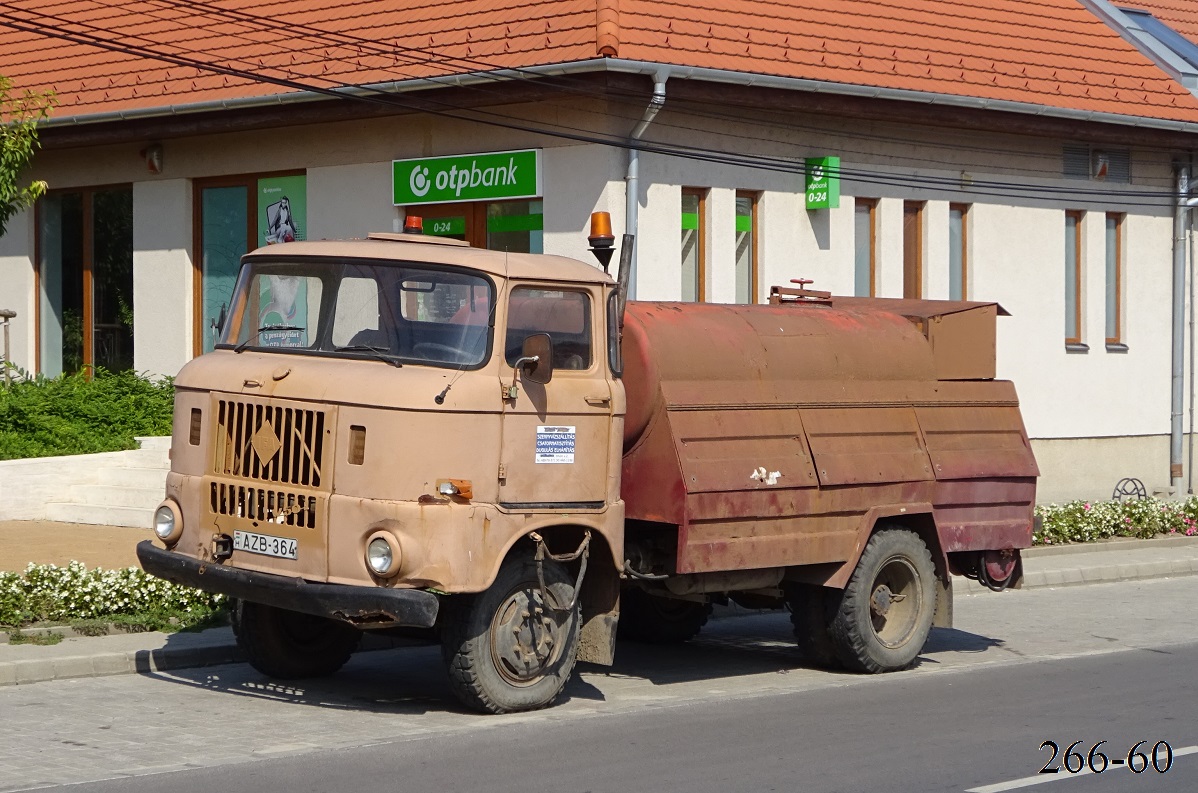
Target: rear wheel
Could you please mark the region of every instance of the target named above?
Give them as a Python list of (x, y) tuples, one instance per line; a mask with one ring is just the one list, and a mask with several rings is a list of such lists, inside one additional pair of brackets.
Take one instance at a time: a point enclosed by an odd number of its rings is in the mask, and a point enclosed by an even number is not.
[(811, 665), (822, 668), (836, 668), (840, 666), (830, 631), (830, 624), (836, 613), (841, 591), (820, 586), (804, 584), (794, 586), (786, 593), (796, 642), (804, 656)]
[(442, 629), (442, 649), (453, 691), (465, 705), (479, 711), (499, 713), (539, 709), (552, 704), (567, 683), (575, 665), (579, 638), (579, 607), (575, 601), (574, 582), (561, 564), (548, 559), (542, 561), (546, 598), (542, 595), (535, 560), (510, 558), (504, 562), (492, 586), (476, 596), (458, 596), (447, 601)]
[(621, 594), (618, 636), (633, 641), (658, 644), (681, 643), (694, 638), (705, 624), (712, 611), (711, 604), (668, 598), (654, 595), (637, 588), (624, 589)]
[(837, 659), (847, 668), (856, 671), (875, 673), (898, 670), (909, 666), (922, 650), (930, 631), (935, 608), (935, 571), (929, 549), (917, 534), (909, 530), (892, 528), (878, 531), (869, 541), (851, 578), (829, 627), (830, 636)]
[(360, 642), (362, 632), (347, 623), (240, 600), (233, 609), (233, 625), (238, 644), (245, 653), (251, 666), (263, 674), (280, 679), (300, 679), (331, 675), (343, 666)]

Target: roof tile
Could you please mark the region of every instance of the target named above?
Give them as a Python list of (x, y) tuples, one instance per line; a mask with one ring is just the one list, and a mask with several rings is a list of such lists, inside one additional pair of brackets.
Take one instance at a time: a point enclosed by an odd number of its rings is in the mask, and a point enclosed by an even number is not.
[[(575, 61), (597, 57), (597, 0), (410, 0), (403, 4), (378, 0), (139, 0), (115, 4), (90, 0), (17, 0), (0, 9), (0, 71), (24, 88), (56, 90), (60, 115), (77, 115), (287, 92), (287, 82), (318, 89)], [(1198, 101), (1075, 0), (804, 0), (721, 0), (705, 8), (686, 0), (617, 0), (620, 58), (903, 90), (1033, 103), (1075, 110), (1198, 121)], [(1190, 0), (1133, 0), (1186, 35), (1198, 40), (1198, 7)], [(112, 46), (136, 45), (177, 62), (61, 39), (64, 35)], [(199, 61), (270, 78), (217, 74), (187, 64)], [(60, 36), (56, 38), (6, 27), (11, 21)]]

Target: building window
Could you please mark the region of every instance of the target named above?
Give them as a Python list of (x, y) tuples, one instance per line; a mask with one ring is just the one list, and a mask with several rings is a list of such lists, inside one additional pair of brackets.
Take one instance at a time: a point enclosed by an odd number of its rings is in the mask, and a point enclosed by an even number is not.
[(37, 371), (51, 377), (97, 366), (114, 372), (133, 368), (133, 211), (132, 188), (120, 187), (50, 193), (38, 203), (38, 298)]
[(856, 198), (854, 207), (854, 295), (859, 296), (876, 296), (876, 219), (877, 203), (876, 199)]
[(1122, 299), (1123, 261), (1122, 256), (1123, 244), (1123, 230), (1124, 214), (1108, 213), (1105, 218), (1106, 294), (1106, 345), (1118, 352), (1125, 350), (1122, 337)]
[(1082, 261), (1082, 221), (1083, 213), (1079, 211), (1067, 211), (1065, 219), (1065, 339), (1067, 347), (1082, 351), (1081, 309)]
[(424, 234), (464, 240), (474, 247), (500, 251), (526, 253), (543, 253), (543, 201), (539, 199), (495, 202), (476, 202), (407, 207), (408, 214), (422, 216)]
[(968, 300), (968, 204), (950, 204), (949, 213), (949, 298), (953, 300)]
[(706, 191), (694, 188), (683, 188), (681, 200), (681, 300), (689, 302), (705, 301), (706, 259), (705, 224), (706, 206)]
[(741, 304), (757, 303), (758, 287), (757, 222), (757, 194), (738, 190), (735, 201), (735, 250), (736, 254), (735, 269), (736, 287), (735, 302)]
[(903, 298), (918, 299), (922, 298), (923, 278), (923, 218), (924, 202), (906, 201), (904, 205), (903, 258)]

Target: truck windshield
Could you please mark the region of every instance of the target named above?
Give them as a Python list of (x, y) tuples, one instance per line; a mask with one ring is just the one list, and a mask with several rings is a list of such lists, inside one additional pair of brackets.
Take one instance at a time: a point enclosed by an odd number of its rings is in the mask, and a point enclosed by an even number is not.
[(488, 278), (472, 272), (413, 263), (309, 262), (250, 262), (243, 267), (218, 348), (269, 350), (273, 352), (382, 359), (394, 364), (414, 363), (455, 368), (481, 367), (490, 349), (494, 285)]

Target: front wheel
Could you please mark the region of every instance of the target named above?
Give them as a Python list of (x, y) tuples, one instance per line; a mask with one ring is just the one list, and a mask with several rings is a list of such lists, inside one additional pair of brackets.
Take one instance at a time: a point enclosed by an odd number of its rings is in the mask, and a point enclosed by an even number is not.
[(903, 529), (892, 528), (880, 530), (870, 539), (844, 592), (838, 608), (829, 625), (829, 633), (837, 659), (849, 670), (873, 673), (899, 670), (909, 666), (922, 650), (930, 631), (935, 608), (935, 570), (928, 547), (916, 533)]
[(457, 596), (445, 602), (445, 620), (442, 626), (442, 652), (448, 668), (451, 687), (457, 697), (470, 708), (484, 712), (502, 713), (540, 709), (551, 704), (565, 687), (574, 668), (579, 642), (579, 607), (575, 601), (574, 582), (562, 565), (549, 559), (542, 561), (546, 599), (542, 594), (535, 560), (510, 558), (504, 562), (491, 588), (475, 596)]
[(238, 644), (245, 653), (251, 666), (262, 674), (279, 679), (298, 679), (328, 676), (340, 669), (358, 647), (362, 632), (346, 623), (251, 602), (238, 601), (233, 612), (233, 627)]

